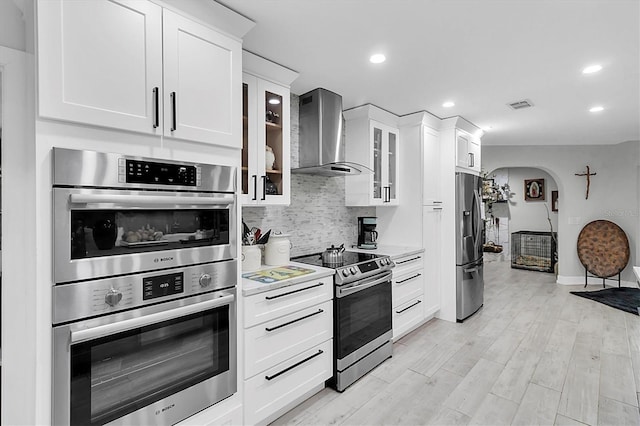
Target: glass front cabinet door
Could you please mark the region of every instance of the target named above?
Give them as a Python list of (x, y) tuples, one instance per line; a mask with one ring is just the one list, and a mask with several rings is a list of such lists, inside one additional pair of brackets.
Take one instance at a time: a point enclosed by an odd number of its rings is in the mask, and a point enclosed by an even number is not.
[(241, 178), (242, 204), (247, 206), (254, 205), (285, 205), (290, 203), (290, 106), (289, 89), (251, 75), (244, 72), (243, 77), (243, 140)]
[(346, 160), (362, 164), (370, 168), (371, 172), (347, 178), (345, 182), (346, 202), (347, 206), (394, 206), (399, 204), (399, 129), (393, 126), (371, 118), (390, 114), (372, 105), (366, 105), (345, 111)]
[(383, 124), (372, 120), (370, 124), (371, 150), (372, 168), (373, 170), (371, 186), (371, 205), (398, 205), (398, 129)]

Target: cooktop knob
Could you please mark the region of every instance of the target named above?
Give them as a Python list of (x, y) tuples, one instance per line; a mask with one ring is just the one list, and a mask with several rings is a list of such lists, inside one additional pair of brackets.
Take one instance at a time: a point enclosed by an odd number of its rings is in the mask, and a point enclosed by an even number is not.
[(355, 267), (351, 267), (350, 270), (351, 274), (354, 275), (357, 273), (357, 269)]
[(200, 282), (201, 287), (208, 287), (211, 283), (212, 279), (210, 275), (206, 273), (203, 273), (199, 279), (199, 284)]
[(344, 277), (345, 277), (349, 276), (349, 272), (348, 269), (343, 269), (341, 272)]
[(107, 293), (105, 296), (105, 303), (112, 307), (116, 306), (121, 300), (122, 298), (122, 293), (119, 291), (115, 289), (111, 288)]

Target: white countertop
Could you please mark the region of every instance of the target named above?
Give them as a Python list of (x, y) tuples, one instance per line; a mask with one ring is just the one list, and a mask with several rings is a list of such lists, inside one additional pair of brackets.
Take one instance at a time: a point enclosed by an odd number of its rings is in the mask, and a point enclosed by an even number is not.
[(636, 276), (636, 279), (639, 286), (640, 286), (640, 266), (634, 266), (633, 269)]
[(372, 253), (382, 255), (386, 255), (390, 256), (394, 260), (401, 257), (420, 253), (424, 252), (424, 248), (420, 247), (400, 246), (382, 245), (378, 245), (377, 249), (360, 249), (355, 246), (347, 249), (351, 251), (366, 253)]
[[(291, 265), (307, 269), (313, 269), (314, 272), (279, 281), (268, 283), (264, 283), (246, 278), (242, 278), (242, 292), (243, 296), (248, 296), (272, 290), (297, 284), (303, 282), (319, 279), (333, 275), (335, 271), (333, 269), (310, 265), (292, 261), (287, 265), (281, 265), (285, 266)], [(246, 272), (242, 271), (242, 275), (248, 274), (248, 273), (277, 268), (277, 266), (263, 265), (256, 271)]]

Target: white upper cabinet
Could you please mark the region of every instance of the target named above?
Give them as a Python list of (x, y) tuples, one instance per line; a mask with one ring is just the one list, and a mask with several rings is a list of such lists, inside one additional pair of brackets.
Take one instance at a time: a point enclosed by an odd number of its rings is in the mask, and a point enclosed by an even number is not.
[(291, 168), (290, 137), (291, 127), (290, 120), (291, 110), (289, 85), (297, 78), (298, 73), (243, 50), (243, 73), (242, 120), (243, 126), (242, 135), (241, 200), (242, 206), (286, 205), (290, 204), (290, 172)]
[(165, 9), (163, 13), (164, 81), (164, 134), (171, 137), (230, 146), (239, 146), (240, 142), (239, 134), (240, 130), (238, 117), (241, 111), (241, 44), (213, 30)]
[[(372, 172), (346, 178), (346, 206), (372, 206), (399, 205), (399, 131), (395, 123), (396, 117), (372, 105), (365, 106), (345, 111), (345, 161), (363, 164), (372, 170)], [(387, 123), (380, 121), (388, 118)]]
[(290, 201), (290, 96), (289, 89), (245, 73), (243, 77), (243, 128), (241, 200), (243, 205), (288, 205)]
[(423, 175), (423, 205), (442, 205), (441, 185), (443, 180), (442, 176), (440, 140), (438, 131), (430, 127), (421, 126), (422, 136), (421, 142), (423, 159), (422, 165)]
[(148, 133), (161, 133), (162, 115), (156, 108), (162, 89), (162, 9), (153, 3), (136, 1), (42, 1), (38, 2), (39, 114), (45, 117)]
[(480, 139), (462, 130), (456, 130), (456, 165), (458, 168), (480, 173), (481, 168), (481, 152)]
[(147, 1), (107, 0), (78, 1), (58, 0), (40, 0), (38, 4), (38, 66), (39, 114), (43, 117), (228, 146), (240, 147), (240, 112), (241, 46), (240, 42)]

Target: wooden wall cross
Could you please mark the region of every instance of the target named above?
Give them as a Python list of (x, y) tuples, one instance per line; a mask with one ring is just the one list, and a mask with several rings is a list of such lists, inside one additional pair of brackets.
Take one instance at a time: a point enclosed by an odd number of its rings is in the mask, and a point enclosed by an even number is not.
[(590, 173), (590, 168), (588, 164), (586, 167), (586, 173), (577, 173), (574, 175), (579, 176), (586, 176), (587, 183), (586, 190), (586, 195), (585, 199), (588, 199), (590, 186), (590, 177), (596, 175), (596, 173)]

